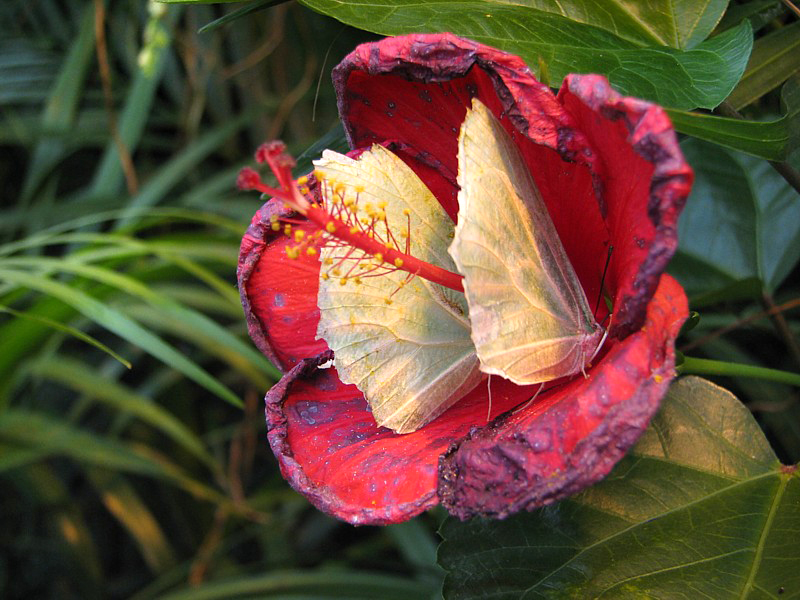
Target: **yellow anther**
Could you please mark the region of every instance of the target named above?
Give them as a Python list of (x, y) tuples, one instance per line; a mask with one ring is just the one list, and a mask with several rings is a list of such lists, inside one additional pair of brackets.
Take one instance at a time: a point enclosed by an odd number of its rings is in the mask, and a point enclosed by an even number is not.
[(308, 182), (308, 177), (306, 176), (300, 176), (296, 181), (297, 185), (300, 186), (306, 185)]
[(404, 209), (403, 210), (403, 214), (406, 216), (410, 216), (411, 212), (410, 213), (410, 209), (406, 208)]
[(386, 221), (386, 215), (385, 211), (381, 210), (376, 213), (375, 212), (377, 220)]
[(313, 174), (316, 179), (321, 182), (325, 180), (326, 177), (324, 172), (318, 170), (314, 170)]
[(300, 185), (299, 190), (303, 195), (307, 195), (310, 193), (310, 189), (306, 186), (301, 186)]
[(285, 224), (284, 229), (284, 234), (288, 236), (291, 235), (292, 229), (292, 228), (291, 224)]
[(369, 214), (371, 214), (374, 210), (373, 205), (370, 203), (365, 203), (363, 210)]
[(334, 276), (338, 277), (342, 274), (341, 273), (340, 269), (336, 268), (335, 268), (331, 271)]
[(342, 277), (339, 282), (341, 286), (347, 285), (346, 284), (348, 280), (346, 277)]
[(404, 239), (409, 237), (409, 233), (407, 229), (403, 229), (400, 234), (403, 239), (404, 237)]
[(360, 221), (362, 224), (367, 225), (370, 223), (370, 219), (366, 218), (361, 218)]
[(361, 277), (355, 277), (353, 280), (356, 285), (360, 285), (362, 282), (360, 278)]
[(286, 249), (286, 253), (288, 257), (288, 258), (293, 260), (298, 258), (299, 254), (298, 249), (295, 247), (287, 246)]
[(375, 261), (379, 263), (382, 263), (384, 259), (382, 253), (375, 253), (374, 256)]
[(359, 184), (354, 186), (354, 191), (357, 193), (362, 193), (365, 191), (365, 187), (363, 185)]
[(333, 221), (329, 221), (326, 225), (325, 228), (327, 232), (332, 234), (336, 231), (336, 227)]
[(300, 242), (304, 239), (305, 235), (305, 231), (301, 230), (296, 230), (294, 233), (294, 237), (295, 241), (299, 243)]
[(271, 229), (274, 231), (279, 231), (281, 227), (280, 223), (278, 222), (273, 222), (271, 225)]
[(311, 246), (309, 246), (306, 251), (307, 255), (312, 256), (316, 255), (317, 253), (317, 251), (315, 247)]
[(391, 298), (387, 297), (383, 299), (385, 300), (384, 301), (387, 305), (391, 305), (393, 302), (393, 300)]
[(361, 230), (356, 226), (354, 226), (349, 229), (350, 234), (355, 234), (359, 232)]
[(332, 258), (328, 257), (324, 259), (324, 263), (325, 265), (329, 265), (333, 264), (333, 262)]
[(394, 263), (395, 267), (399, 268), (402, 267), (403, 263), (403, 260), (400, 258), (396, 258), (394, 261)]
[(278, 222), (278, 216), (274, 214), (270, 216), (270, 221), (271, 223), (275, 223)]
[(329, 278), (329, 277), (328, 273), (321, 273), (321, 278), (324, 280), (328, 280)]
[(377, 204), (378, 208), (381, 209), (385, 209), (387, 206), (388, 205), (386, 201), (379, 201)]

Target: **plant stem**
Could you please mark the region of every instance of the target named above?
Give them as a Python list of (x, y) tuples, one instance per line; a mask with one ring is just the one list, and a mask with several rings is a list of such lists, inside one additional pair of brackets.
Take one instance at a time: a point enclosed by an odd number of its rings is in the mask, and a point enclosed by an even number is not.
[(684, 357), (684, 362), (676, 368), (679, 374), (718, 375), (744, 377), (763, 379), (800, 387), (800, 374), (751, 365), (690, 357)]

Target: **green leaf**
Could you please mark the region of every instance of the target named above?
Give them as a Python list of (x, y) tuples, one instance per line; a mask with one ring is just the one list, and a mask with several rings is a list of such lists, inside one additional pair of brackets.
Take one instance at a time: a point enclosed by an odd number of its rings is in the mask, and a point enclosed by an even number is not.
[(791, 76), (800, 70), (800, 20), (756, 40), (748, 65), (741, 79), (727, 100), (730, 105), (737, 110), (751, 103), (778, 86)]
[(399, 576), (353, 571), (309, 572), (295, 571), (297, 572), (270, 573), (262, 575), (233, 577), (210, 582), (161, 596), (162, 600), (208, 600), (238, 598), (317, 598), (321, 600), (328, 598), (342, 598), (371, 600), (375, 598), (405, 600), (411, 598), (420, 598), (431, 597), (435, 591), (428, 586)]
[(488, 598), (715, 598), (776, 597), (784, 590), (794, 597), (800, 589), (800, 559), (795, 540), (800, 523), (800, 479), (796, 468), (781, 466), (748, 409), (727, 391), (701, 379), (690, 377), (674, 382), (657, 417), (625, 459), (601, 483), (563, 502), (499, 522), (478, 520), (463, 524), (449, 518), (442, 527), (443, 542), (438, 558), (447, 571), (445, 597), (453, 599)]
[(105, 507), (118, 521), (133, 538), (150, 570), (157, 573), (174, 566), (176, 562), (175, 553), (158, 521), (137, 492), (135, 487), (123, 475), (98, 468), (87, 469), (88, 478), (96, 489)]
[(6, 313), (22, 319), (28, 319), (45, 325), (53, 329), (66, 333), (91, 345), (99, 349), (108, 354), (129, 369), (133, 366), (129, 361), (95, 338), (75, 328), (52, 319), (46, 317), (20, 312), (5, 306), (0, 305), (0, 313)]
[(220, 383), (194, 362), (158, 337), (121, 313), (80, 290), (40, 275), (12, 269), (2, 268), (0, 272), (0, 280), (26, 287), (55, 297), (72, 307), (90, 319), (143, 349), (193, 380), (221, 398), (238, 407), (242, 406), (241, 401), (230, 389)]
[(725, 99), (741, 77), (752, 47), (752, 31), (748, 22), (705, 41), (685, 52), (662, 46), (648, 47), (624, 39), (605, 30), (555, 14), (517, 5), (477, 0), (420, 3), (414, 0), (303, 0), (304, 4), (349, 25), (384, 35), (426, 32), (450, 32), (521, 56), (532, 69), (536, 69), (540, 59), (546, 63), (552, 81), (558, 81), (569, 73), (597, 73), (606, 75), (614, 86), (623, 93), (651, 100), (666, 106), (687, 110), (698, 107), (713, 108)]
[(60, 355), (50, 358), (40, 359), (30, 365), (30, 372), (34, 375), (58, 382), (101, 402), (112, 409), (135, 416), (163, 433), (214, 471), (220, 470), (213, 457), (209, 455), (198, 436), (167, 410), (110, 378), (96, 373), (90, 369), (82, 362)]
[[(495, 10), (510, 7), (516, 8), (521, 14), (531, 9), (602, 29), (637, 45), (661, 45), (681, 49), (690, 48), (706, 38), (721, 18), (727, 5), (726, 0), (678, 1), (661, 0), (645, 3), (634, 0), (621, 0), (611, 3), (591, 3), (578, 0), (564, 0), (557, 2), (550, 0), (486, 0), (482, 2), (459, 2), (457, 6), (445, 0), (428, 1), (423, 4), (405, 1), (368, 2), (351, 0), (347, 3), (349, 11), (370, 12), (364, 9), (368, 3), (371, 10), (377, 10), (377, 17), (392, 7), (409, 15), (414, 11), (422, 17), (435, 13), (454, 13), (466, 6), (480, 5), (483, 12), (495, 17)], [(326, 2), (325, 6), (331, 6), (333, 2)], [(425, 31), (424, 26), (416, 31)]]
[(285, 2), (289, 0), (255, 0), (238, 9), (231, 12), (205, 25), (198, 30), (198, 33), (207, 33), (254, 12), (268, 8)]
[(800, 93), (797, 93), (797, 77), (788, 81), (784, 88), (783, 98), (786, 112), (782, 118), (772, 121), (761, 122), (721, 117), (705, 114), (667, 109), (668, 114), (676, 129), (683, 133), (761, 158), (774, 161), (785, 161), (792, 149), (796, 147), (800, 136), (792, 127), (800, 114)]
[(703, 296), (748, 279), (757, 279), (763, 288), (772, 293), (792, 270), (800, 257), (800, 202), (795, 191), (764, 161), (730, 151), (696, 140), (686, 140), (682, 145), (685, 156), (695, 170), (696, 180), (679, 223), (679, 249), (670, 271), (681, 281), (690, 297), (701, 301)]
[(37, 411), (13, 409), (6, 409), (0, 413), (0, 440), (22, 446), (28, 446), (37, 451), (67, 457), (81, 463), (168, 480), (178, 484), (187, 491), (199, 497), (216, 502), (227, 503), (227, 498), (204, 483), (189, 476), (179, 467), (146, 446), (131, 444), (71, 425), (63, 420)]

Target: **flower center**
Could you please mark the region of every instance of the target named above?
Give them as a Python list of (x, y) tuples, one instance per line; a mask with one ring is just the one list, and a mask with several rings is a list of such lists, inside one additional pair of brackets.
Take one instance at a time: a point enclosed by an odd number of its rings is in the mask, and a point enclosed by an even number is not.
[[(375, 204), (358, 202), (361, 189), (348, 187), (326, 178), (319, 171), (314, 174), (321, 203), (316, 202), (309, 187), (311, 183), (306, 176), (295, 181), (290, 172), (296, 164), (281, 141), (264, 143), (256, 152), (256, 161), (262, 164), (266, 162), (276, 177), (280, 187), (276, 188), (265, 185), (255, 170), (248, 168), (241, 169), (236, 185), (242, 190), (256, 190), (282, 200), (286, 207), (302, 215), (307, 221), (273, 216), (272, 230), (282, 232), (294, 242), (285, 248), (289, 259), (297, 259), (301, 253), (316, 255), (320, 245), (332, 245), (341, 249), (336, 260), (329, 258), (324, 261), (323, 278), (338, 277), (342, 286), (351, 280), (357, 284), (363, 276), (377, 276), (397, 270), (407, 271), (410, 277), (418, 276), (456, 291), (463, 292), (463, 276), (418, 259), (409, 253), (411, 233), (408, 220), (398, 233), (393, 232), (385, 211), (386, 204), (382, 202)], [(311, 234), (296, 226), (308, 222), (315, 228)], [(341, 272), (340, 266), (346, 259), (350, 265), (346, 272)]]

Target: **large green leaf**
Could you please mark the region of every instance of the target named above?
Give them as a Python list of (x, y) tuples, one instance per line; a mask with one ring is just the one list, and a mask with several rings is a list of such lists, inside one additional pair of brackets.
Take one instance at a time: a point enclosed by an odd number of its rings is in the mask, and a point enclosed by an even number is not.
[(445, 598), (457, 598), (776, 598), (785, 591), (790, 598), (800, 593), (800, 555), (797, 551), (797, 533), (800, 528), (800, 479), (796, 468), (781, 466), (749, 411), (727, 391), (699, 378), (685, 378), (672, 385), (659, 414), (633, 449), (603, 482), (566, 501), (500, 522), (477, 520), (465, 524), (449, 519), (440, 530), (445, 540), (440, 548), (439, 561), (449, 571), (445, 585)]
[(727, 97), (742, 75), (752, 47), (752, 31), (748, 22), (705, 41), (685, 52), (662, 46), (643, 47), (642, 42), (634, 43), (598, 27), (556, 14), (523, 6), (480, 0), (469, 0), (462, 2), (418, 2), (414, 0), (302, 0), (307, 6), (355, 27), (385, 35), (425, 32), (451, 32), (521, 56), (534, 70), (541, 60), (546, 63), (552, 82), (557, 83), (568, 73), (599, 73), (608, 76), (613, 85), (623, 93), (652, 100), (669, 107), (685, 109), (714, 107)]
[(701, 301), (701, 295), (707, 295), (743, 281), (759, 281), (761, 286), (750, 286), (749, 291), (758, 293), (761, 288), (773, 292), (791, 271), (800, 257), (800, 203), (794, 190), (764, 161), (733, 152), (696, 140), (687, 140), (681, 145), (686, 157), (695, 170), (696, 181), (679, 223), (679, 250), (669, 269), (681, 282), (691, 298)]
[[(485, 10), (490, 11), (497, 7), (509, 6), (535, 9), (606, 30), (634, 43), (663, 45), (681, 49), (692, 47), (706, 38), (721, 18), (727, 6), (727, 0), (659, 0), (643, 3), (636, 0), (622, 0), (612, 3), (589, 3), (579, 0), (484, 0)], [(201, 32), (225, 23), (239, 16), (239, 12), (258, 10), (265, 4), (275, 4), (275, 0), (256, 0), (238, 11), (203, 28)], [(452, 9), (453, 1), (435, 0), (424, 3), (427, 9), (435, 11), (446, 11)], [(413, 6), (411, 2), (385, 0), (380, 8), (396, 6), (402, 9)], [(234, 1), (230, 0), (160, 0), (167, 3), (200, 3)], [(376, 3), (352, 2), (348, 4), (374, 9)]]

